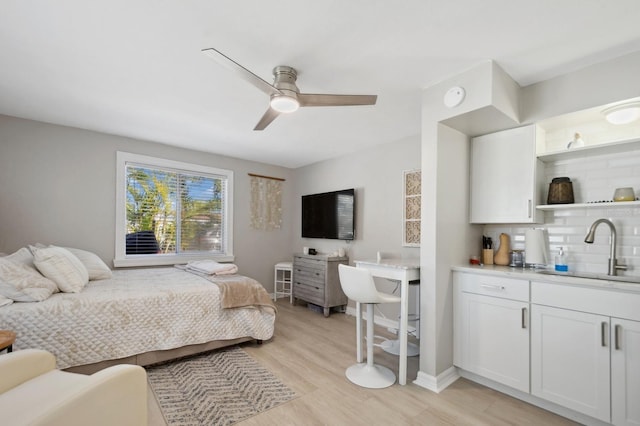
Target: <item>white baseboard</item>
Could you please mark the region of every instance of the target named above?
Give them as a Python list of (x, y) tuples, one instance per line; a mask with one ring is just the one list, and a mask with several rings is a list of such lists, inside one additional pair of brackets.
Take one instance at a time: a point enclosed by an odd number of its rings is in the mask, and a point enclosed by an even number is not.
[(421, 371), (418, 372), (416, 380), (412, 383), (437, 393), (439, 393), (445, 389), (460, 377), (456, 368), (453, 366), (436, 376), (432, 376)]

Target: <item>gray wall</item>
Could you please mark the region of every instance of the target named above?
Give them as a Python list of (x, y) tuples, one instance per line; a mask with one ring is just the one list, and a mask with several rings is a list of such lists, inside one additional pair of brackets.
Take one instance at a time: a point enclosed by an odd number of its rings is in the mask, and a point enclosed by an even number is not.
[[(303, 246), (315, 247), (322, 252), (333, 252), (339, 247), (345, 248), (351, 260), (375, 258), (377, 250), (394, 257), (419, 257), (419, 248), (402, 247), (403, 170), (420, 169), (420, 140), (418, 136), (304, 167), (295, 170), (101, 133), (5, 116), (0, 117), (0, 252), (10, 253), (28, 244), (40, 243), (79, 247), (95, 252), (108, 264), (112, 264), (115, 240), (115, 191), (116, 151), (124, 151), (234, 170), (234, 253), (241, 272), (260, 281), (271, 292), (273, 288), (273, 265), (301, 251)], [(357, 193), (356, 240), (350, 242), (300, 238), (301, 195), (354, 187)], [(256, 231), (249, 228), (249, 172), (283, 178), (283, 229), (272, 231)], [(394, 320), (396, 315), (392, 309), (390, 318)]]
[[(344, 248), (352, 265), (354, 260), (375, 259), (379, 250), (385, 257), (419, 257), (419, 248), (402, 246), (403, 224), (403, 171), (407, 170), (420, 169), (420, 136), (416, 136), (375, 147), (345, 156), (300, 168), (295, 171), (292, 248), (293, 252), (301, 252), (304, 246), (315, 248), (323, 253), (332, 253), (340, 247)], [(303, 195), (350, 188), (356, 188), (356, 239), (350, 242), (331, 240), (301, 238), (301, 196)], [(396, 321), (399, 309), (391, 304), (383, 308), (382, 312), (392, 321)], [(379, 289), (383, 291), (391, 291), (394, 287), (381, 280)]]
[[(355, 259), (375, 259), (377, 250), (394, 257), (419, 257), (419, 248), (402, 247), (403, 189), (403, 170), (420, 169), (420, 139), (418, 135), (400, 141), (386, 144), (345, 156), (299, 168), (295, 172), (293, 215), (293, 230), (292, 247), (295, 252), (301, 252), (303, 246), (313, 247), (325, 253), (330, 253), (342, 246), (346, 250), (351, 262)], [(344, 189), (356, 188), (356, 239), (350, 242), (331, 240), (301, 238), (301, 195)]]
[[(0, 116), (0, 252), (10, 253), (26, 245), (37, 242), (82, 248), (95, 252), (110, 266), (114, 255), (116, 150), (234, 170), (234, 243), (235, 261), (242, 273), (260, 281), (271, 292), (273, 288), (273, 264), (290, 257), (293, 231), (292, 225), (293, 173), (290, 169), (194, 151), (176, 148), (165, 145), (100, 133), (4, 116)], [(283, 228), (275, 231), (256, 231), (249, 228), (249, 179), (248, 172), (284, 178), (283, 191)]]

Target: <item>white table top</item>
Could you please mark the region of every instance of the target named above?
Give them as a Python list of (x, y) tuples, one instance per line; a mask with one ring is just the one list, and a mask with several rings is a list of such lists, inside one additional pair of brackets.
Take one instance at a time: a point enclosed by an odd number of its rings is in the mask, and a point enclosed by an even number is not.
[(416, 258), (405, 259), (395, 258), (382, 258), (379, 263), (377, 260), (355, 260), (354, 262), (357, 266), (357, 264), (368, 265), (372, 266), (393, 268), (400, 269), (420, 269), (420, 259)]

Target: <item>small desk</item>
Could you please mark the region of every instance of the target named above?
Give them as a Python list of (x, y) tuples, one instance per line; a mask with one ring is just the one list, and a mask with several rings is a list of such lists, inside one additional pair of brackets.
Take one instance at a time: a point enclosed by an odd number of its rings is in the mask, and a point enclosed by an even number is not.
[[(384, 278), (401, 282), (400, 293), (401, 300), (399, 336), (400, 346), (398, 381), (400, 385), (406, 385), (407, 367), (408, 321), (409, 281), (420, 279), (420, 263), (419, 259), (381, 259), (381, 261), (358, 260), (354, 261), (356, 267), (369, 270), (372, 276)], [(360, 303), (356, 303), (357, 327), (357, 356), (358, 362), (363, 362), (362, 352), (361, 311)]]

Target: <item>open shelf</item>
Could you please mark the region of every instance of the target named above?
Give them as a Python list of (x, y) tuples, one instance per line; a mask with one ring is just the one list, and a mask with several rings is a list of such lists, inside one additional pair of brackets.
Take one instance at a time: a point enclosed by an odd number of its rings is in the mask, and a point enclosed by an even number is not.
[(626, 201), (616, 202), (612, 201), (601, 203), (602, 202), (586, 203), (560, 204), (542, 205), (537, 205), (536, 208), (542, 210), (559, 210), (575, 208), (608, 208), (631, 207), (640, 207), (640, 201)]
[(594, 145), (590, 145), (582, 147), (547, 153), (537, 155), (538, 159), (544, 162), (548, 162), (573, 158), (580, 158), (595, 155), (610, 154), (640, 149), (640, 137), (631, 139), (616, 141)]

